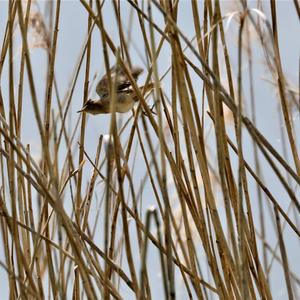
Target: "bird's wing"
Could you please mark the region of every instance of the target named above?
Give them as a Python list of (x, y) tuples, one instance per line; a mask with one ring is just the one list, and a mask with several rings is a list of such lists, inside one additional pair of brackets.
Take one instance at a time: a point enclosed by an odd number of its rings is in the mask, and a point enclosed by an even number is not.
[[(126, 74), (122, 69), (118, 68), (116, 68), (116, 69), (113, 80), (116, 82), (116, 90), (118, 91), (122, 91), (131, 87), (131, 82), (128, 78)], [(131, 75), (132, 75), (136, 82), (139, 76), (143, 71), (144, 70), (138, 67), (134, 67), (131, 71)], [(116, 80), (115, 80), (115, 76), (117, 76)]]
[[(118, 93), (125, 90), (131, 87), (131, 83), (124, 71), (119, 67), (114, 66), (111, 70), (111, 79), (114, 84), (115, 81), (116, 85), (116, 89)], [(96, 90), (97, 94), (101, 97), (106, 97), (109, 93), (108, 81), (107, 74), (102, 77), (102, 78), (97, 85)], [(142, 69), (138, 67), (134, 67), (131, 72), (133, 77), (135, 81), (137, 80), (139, 75), (142, 73), (143, 69)]]

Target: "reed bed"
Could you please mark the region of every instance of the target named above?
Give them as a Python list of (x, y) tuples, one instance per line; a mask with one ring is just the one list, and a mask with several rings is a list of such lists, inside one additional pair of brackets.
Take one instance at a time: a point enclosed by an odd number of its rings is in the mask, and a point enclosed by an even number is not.
[[(280, 10), (287, 8), (296, 27), (290, 29), (292, 37), (299, 41), (300, 2), (256, 1), (186, 1), (133, 0), (95, 1), (89, 0), (48, 2), (11, 0), (1, 3), (2, 13), (0, 76), (0, 188), (0, 271), (2, 299), (300, 299), (299, 248), (299, 195), (300, 173), (299, 146), (299, 43), (283, 51), (286, 26)], [(94, 93), (96, 81), (116, 64), (121, 66), (130, 79), (139, 101), (131, 112), (118, 115), (113, 108), (111, 114), (93, 116), (75, 113)], [(129, 69), (136, 64), (144, 68), (143, 78), (135, 83)], [(156, 88), (146, 99), (137, 87), (152, 82)], [(70, 36), (63, 29), (75, 20), (79, 31)], [(70, 60), (68, 56), (73, 50), (78, 60)], [(73, 5), (84, 17), (72, 14)], [(68, 54), (62, 46), (69, 42)], [(286, 64), (295, 67), (287, 73)], [(67, 68), (69, 77), (62, 77)]]

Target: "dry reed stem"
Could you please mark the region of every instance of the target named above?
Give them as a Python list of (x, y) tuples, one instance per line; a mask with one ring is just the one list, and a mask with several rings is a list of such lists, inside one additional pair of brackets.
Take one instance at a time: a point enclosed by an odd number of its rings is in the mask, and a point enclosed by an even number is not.
[[(270, 15), (264, 14), (259, 2), (256, 10), (249, 8), (250, 2), (243, 1), (230, 16), (224, 15), (224, 4), (219, 1), (188, 2), (180, 1), (80, 1), (79, 5), (86, 18), (86, 33), (63, 98), (58, 95), (64, 85), (56, 81), (62, 36), (64, 1), (46, 3), (44, 16), (36, 2), (28, 1), (24, 4), (18, 0), (9, 2), (0, 55), (0, 168), (0, 217), (1, 235), (0, 268), (5, 272), (9, 299), (25, 298), (122, 299), (129, 297), (138, 299), (175, 298), (204, 299), (272, 299), (277, 297), (273, 282), (281, 276), (285, 282), (285, 296), (295, 300), (299, 294), (299, 273), (292, 263), (294, 240), (299, 239), (299, 202), (300, 166), (296, 130), (300, 126), (292, 118), (294, 108), (299, 109), (299, 103), (285, 73), (279, 26), (278, 3), (270, 0)], [(88, 101), (95, 56), (100, 56), (104, 66), (100, 73), (107, 73), (112, 112), (106, 119), (108, 131), (94, 134), (95, 148), (91, 148), (89, 119), (86, 114), (73, 116), (72, 107)], [(261, 128), (256, 73), (258, 59), (254, 43), (262, 49), (267, 76), (277, 93), (279, 118), (273, 121), (281, 124), (282, 151), (274, 144), (268, 133)], [(125, 114), (123, 126), (119, 126), (120, 115), (115, 112), (116, 97), (115, 80), (109, 76), (115, 63), (122, 67), (139, 99), (131, 114)], [(138, 55), (145, 64), (145, 84), (154, 83), (152, 98), (145, 99), (130, 71)], [(33, 107), (32, 125), (38, 134), (35, 139), (41, 150), (40, 158), (34, 157), (32, 147), (23, 136), (28, 127), (25, 123), (28, 103)], [(39, 81), (35, 73), (35, 57), (33, 51), (37, 47), (46, 52), (44, 98), (39, 95)], [(183, 26), (181, 6), (186, 5), (192, 23), (191, 34)], [(237, 31), (236, 52), (224, 23), (227, 18)], [(114, 19), (116, 37), (105, 19), (109, 9)], [(20, 56), (15, 58), (14, 53), (18, 46), (16, 34), (21, 38)], [(292, 6), (299, 19), (299, 4), (295, 0)], [(93, 118), (100, 124), (106, 118), (101, 115)], [(254, 29), (258, 40), (252, 42), (250, 34)], [(131, 10), (128, 16), (122, 11), (125, 5)], [(225, 108), (233, 115), (233, 121), (228, 119)], [(81, 100), (75, 103), (79, 87)], [(30, 37), (36, 36), (35, 44), (30, 44)], [(149, 108), (153, 99), (155, 112)], [(272, 176), (276, 183), (270, 182), (267, 176)], [(274, 270), (274, 261), (281, 272)], [(148, 210), (150, 203), (156, 207)], [(166, 62), (166, 50), (170, 59)]]

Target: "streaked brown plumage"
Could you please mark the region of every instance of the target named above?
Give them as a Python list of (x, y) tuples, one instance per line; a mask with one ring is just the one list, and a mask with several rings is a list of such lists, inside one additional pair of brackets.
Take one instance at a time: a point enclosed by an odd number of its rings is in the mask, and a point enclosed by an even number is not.
[[(136, 94), (132, 88), (130, 81), (123, 70), (119, 67), (114, 66), (111, 70), (111, 77), (112, 83), (116, 83), (116, 96), (115, 111), (119, 113), (123, 113), (127, 112), (132, 109), (135, 104), (138, 100), (138, 98)], [(96, 87), (96, 91), (100, 98), (99, 100), (93, 100), (89, 99), (84, 105), (82, 109), (78, 112), (84, 112), (92, 114), (103, 114), (110, 113), (110, 107), (111, 101), (109, 93), (108, 82), (107, 74), (106, 76), (105, 74), (99, 82)], [(139, 87), (141, 93), (144, 92), (144, 96), (153, 90), (153, 82), (145, 86)], [(132, 75), (135, 81), (136, 81), (143, 70), (138, 67), (132, 68)]]
[[(116, 90), (117, 92), (122, 91), (131, 87), (131, 83), (126, 74), (120, 66), (115, 66), (110, 69), (111, 78), (111, 82), (116, 85)], [(96, 87), (96, 91), (97, 93), (100, 97), (104, 97), (109, 93), (108, 80), (107, 74), (102, 77), (102, 78), (99, 82)], [(131, 74), (133, 77), (136, 82), (139, 76), (143, 71), (143, 69), (138, 67), (134, 67), (131, 72)]]
[[(123, 91), (117, 92), (117, 96), (115, 106), (115, 111), (119, 113), (123, 113), (127, 112), (132, 109), (138, 100), (138, 97), (132, 89), (128, 89)], [(110, 113), (110, 104), (111, 100), (109, 94), (98, 100), (93, 100), (89, 99), (85, 104), (82, 109), (77, 112), (84, 112), (92, 114), (103, 114)], [(153, 90), (154, 85), (151, 83), (146, 86), (139, 87), (140, 91), (145, 93), (145, 95)]]

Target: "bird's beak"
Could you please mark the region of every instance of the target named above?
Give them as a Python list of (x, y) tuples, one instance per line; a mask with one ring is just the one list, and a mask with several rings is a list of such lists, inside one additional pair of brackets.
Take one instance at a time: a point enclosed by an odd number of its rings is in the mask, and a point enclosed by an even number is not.
[(87, 105), (84, 105), (81, 110), (77, 111), (77, 113), (80, 113), (85, 112), (85, 111), (87, 107)]

